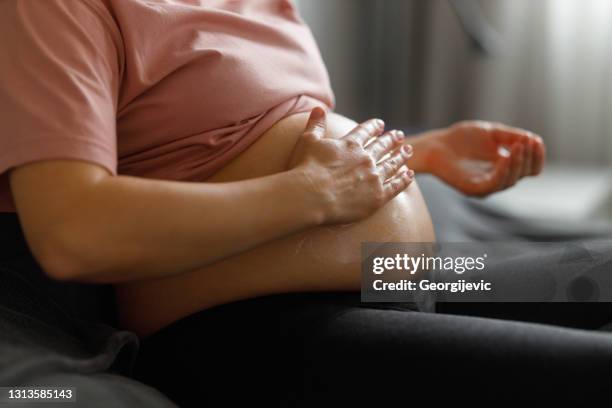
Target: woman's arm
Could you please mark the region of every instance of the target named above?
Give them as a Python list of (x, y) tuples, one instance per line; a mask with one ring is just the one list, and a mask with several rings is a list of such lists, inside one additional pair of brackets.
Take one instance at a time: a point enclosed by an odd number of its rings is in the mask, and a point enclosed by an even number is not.
[(31, 249), (49, 275), (58, 279), (103, 282), (118, 282), (185, 272), (266, 241), (320, 223), (319, 205), (298, 170), (251, 181), (221, 184), (170, 182), (120, 176), (112, 177), (101, 167), (83, 162), (69, 161), (48, 161), (21, 167), (11, 173), (11, 182), (18, 212)]
[[(368, 121), (340, 140), (325, 138), (325, 118), (322, 110), (316, 109), (300, 142), (295, 166), (287, 172), (252, 180), (220, 184), (164, 181), (110, 175), (102, 167), (78, 161), (46, 161), (22, 166), (11, 172), (10, 181), (17, 210), (31, 249), (45, 271), (55, 279), (111, 283), (165, 276), (190, 271), (276, 238), (324, 223), (350, 222), (366, 217), (407, 187), (412, 178), (399, 168), (405, 163), (407, 156), (395, 161), (394, 166), (377, 167), (369, 151), (361, 147), (367, 138), (380, 136), (384, 126), (380, 122)], [(401, 141), (385, 147), (386, 152), (396, 148)], [(394, 176), (391, 181), (383, 182), (387, 177)]]
[(444, 129), (437, 129), (408, 138), (414, 149), (414, 156), (408, 163), (416, 172), (429, 173), (434, 175), (465, 194), (476, 196), (484, 196), (511, 187), (524, 177), (537, 175), (541, 172), (545, 162), (546, 150), (542, 139), (531, 132), (501, 124), (481, 121), (463, 121)]

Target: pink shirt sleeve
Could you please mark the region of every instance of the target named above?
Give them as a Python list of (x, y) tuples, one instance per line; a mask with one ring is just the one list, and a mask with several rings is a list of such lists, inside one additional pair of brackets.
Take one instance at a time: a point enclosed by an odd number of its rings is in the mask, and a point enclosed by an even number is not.
[(120, 74), (120, 47), (109, 16), (104, 16), (105, 8), (87, 0), (8, 0), (0, 2), (0, 102), (0, 175), (11, 168), (28, 163), (45, 160), (64, 159), (80, 160), (98, 164), (114, 174), (117, 168), (116, 115)]

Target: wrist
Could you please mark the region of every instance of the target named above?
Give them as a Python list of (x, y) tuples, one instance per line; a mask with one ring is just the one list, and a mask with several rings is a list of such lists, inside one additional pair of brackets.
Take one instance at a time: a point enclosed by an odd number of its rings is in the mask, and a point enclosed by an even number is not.
[(326, 211), (325, 200), (320, 190), (317, 186), (314, 175), (304, 166), (300, 166), (289, 170), (284, 173), (290, 188), (286, 190), (288, 199), (302, 215), (306, 223), (310, 227), (314, 227), (322, 225), (326, 223)]
[(437, 129), (409, 137), (405, 143), (412, 145), (413, 149), (413, 157), (408, 161), (408, 166), (417, 173), (424, 173), (435, 174), (436, 167), (435, 163), (437, 154), (439, 152), (441, 145), (441, 137), (445, 130), (443, 129)]

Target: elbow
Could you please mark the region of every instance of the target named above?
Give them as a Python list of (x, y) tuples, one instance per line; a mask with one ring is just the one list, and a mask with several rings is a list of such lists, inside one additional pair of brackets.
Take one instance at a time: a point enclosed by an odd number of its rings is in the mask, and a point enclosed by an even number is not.
[(93, 283), (93, 278), (99, 273), (97, 265), (101, 264), (96, 259), (96, 255), (98, 251), (92, 251), (93, 246), (90, 242), (91, 237), (83, 237), (82, 234), (73, 234), (65, 232), (64, 234), (53, 234), (37, 245), (32, 245), (32, 250), (40, 266), (47, 276), (55, 280), (67, 282), (72, 282)]
[(87, 274), (86, 268), (82, 268), (82, 263), (72, 257), (65, 256), (61, 252), (54, 249), (50, 249), (37, 256), (38, 261), (40, 266), (47, 276), (54, 280), (66, 282), (77, 282), (82, 280)]
[(91, 271), (86, 262), (73, 251), (67, 249), (53, 243), (48, 243), (37, 251), (35, 255), (40, 266), (47, 276), (55, 280), (67, 282), (81, 282), (86, 281), (87, 277), (91, 275)]
[(11, 171), (10, 176), (10, 186), (24, 234), (30, 249), (40, 267), (50, 278), (62, 281), (79, 281), (92, 282), (94, 277), (98, 275), (101, 268), (109, 268), (102, 261), (107, 258), (112, 244), (120, 247), (109, 229), (108, 220), (111, 216), (101, 198), (109, 196), (115, 179), (99, 166), (75, 160), (49, 160), (22, 166)]

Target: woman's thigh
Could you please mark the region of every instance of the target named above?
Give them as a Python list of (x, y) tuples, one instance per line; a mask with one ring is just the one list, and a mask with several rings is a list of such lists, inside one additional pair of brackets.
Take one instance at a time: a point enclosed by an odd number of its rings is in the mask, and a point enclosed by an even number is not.
[(360, 305), (358, 294), (323, 294), (279, 295), (225, 305), (201, 312), (174, 324), (144, 340), (138, 371), (140, 378), (163, 390), (180, 405), (188, 407), (193, 400), (201, 404), (224, 402), (228, 407), (245, 401), (294, 406), (298, 400), (305, 406), (319, 406), (329, 402), (357, 403), (369, 400), (402, 402), (415, 401), (429, 392), (457, 392), (457, 398), (512, 394), (527, 388), (539, 393), (571, 391), (576, 394), (597, 391), (612, 366), (612, 341), (607, 335), (542, 325), (480, 318), (421, 313), (402, 309), (401, 305)]

